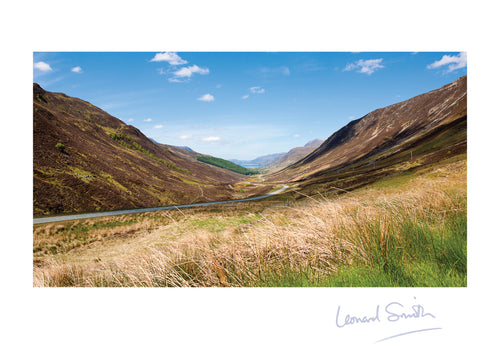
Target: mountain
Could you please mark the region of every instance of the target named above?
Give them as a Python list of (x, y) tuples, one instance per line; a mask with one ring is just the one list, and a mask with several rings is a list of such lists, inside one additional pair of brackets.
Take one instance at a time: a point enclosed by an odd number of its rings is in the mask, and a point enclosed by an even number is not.
[(303, 146), (306, 147), (313, 148), (315, 149), (321, 145), (324, 141), (325, 140), (320, 139), (315, 139), (308, 142)]
[(260, 167), (264, 167), (268, 170), (276, 170), (285, 167), (290, 164), (300, 159), (305, 156), (319, 146), (324, 141), (319, 139), (315, 139), (308, 142), (302, 147), (297, 147), (292, 149), (288, 152), (278, 153), (261, 156), (256, 158), (252, 160), (239, 160), (233, 159), (229, 161), (244, 166), (250, 164), (258, 165)]
[(271, 154), (258, 157), (250, 162), (259, 164), (260, 167), (264, 167), (269, 165), (279, 159), (282, 155), (287, 154), (285, 153), (274, 153), (276, 154)]
[(373, 111), (361, 118), (351, 122), (333, 134), (315, 150), (300, 160), (279, 171), (269, 174), (266, 178), (271, 181), (294, 182), (315, 191), (333, 188), (352, 188), (373, 182), (379, 178), (410, 169), (427, 165), (444, 159), (466, 154), (467, 144), (467, 77), (465, 76), (440, 88), (399, 103)]
[(239, 165), (244, 166), (253, 165), (257, 167), (263, 167), (273, 162), (285, 153), (274, 153), (276, 154), (271, 154), (258, 157), (252, 160), (244, 160), (232, 159), (228, 160)]
[(242, 175), (197, 161), (194, 152), (173, 146), (161, 145), (150, 140), (136, 128), (125, 123), (87, 102), (64, 94), (45, 91), (37, 84), (33, 84), (33, 213), (38, 215), (131, 208), (139, 208), (229, 199), (235, 196), (231, 185), (246, 178)]
[(175, 146), (181, 149), (193, 152), (195, 152), (194, 150), (187, 146)]
[(319, 139), (315, 139), (308, 142), (302, 147), (296, 147), (287, 152), (282, 154), (266, 165), (264, 165), (265, 169), (271, 172), (276, 171), (285, 167), (303, 158), (313, 151), (322, 144), (324, 140)]
[[(251, 195), (245, 188), (244, 195), (234, 190), (232, 185), (242, 181), (246, 177), (196, 160), (197, 153), (183, 148), (155, 143), (138, 130), (85, 101), (62, 94), (45, 91), (38, 84), (33, 84), (33, 210), (35, 215), (145, 207), (220, 200)], [(373, 111), (361, 118), (351, 122), (333, 134), (315, 149), (319, 142), (315, 140), (304, 145), (305, 150), (292, 149), (286, 154), (277, 154), (270, 156), (276, 167), (268, 166), (270, 171), (262, 177), (263, 181), (256, 190), (265, 191), (264, 185), (287, 183), (304, 195), (350, 190), (384, 178), (427, 166), (437, 162), (467, 156), (467, 76), (445, 86), (402, 102)]]

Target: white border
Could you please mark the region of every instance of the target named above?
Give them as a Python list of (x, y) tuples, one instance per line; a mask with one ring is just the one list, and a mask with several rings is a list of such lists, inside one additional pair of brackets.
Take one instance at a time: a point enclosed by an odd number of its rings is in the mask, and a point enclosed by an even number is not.
[[(425, 0), (404, 5), (401, 1), (361, 1), (340, 3), (328, 1), (191, 1), (187, 2), (133, 1), (92, 1), (74, 3), (47, 0), (4, 4), (1, 28), (4, 39), (1, 67), (3, 76), (1, 95), (3, 112), (2, 175), (3, 220), (2, 283), (5, 290), (2, 297), (4, 357), (72, 358), (131, 357), (300, 357), (339, 356), (360, 357), (361, 353), (375, 357), (468, 356), (494, 353), (494, 333), (489, 325), (498, 319), (493, 293), (497, 280), (498, 230), (491, 225), (498, 221), (495, 207), (498, 202), (497, 137), (498, 49), (495, 36), (499, 31), (493, 3)], [(47, 289), (31, 288), (31, 211), (25, 209), (31, 205), (31, 92), (33, 51), (158, 51), (164, 49), (201, 51), (467, 51), (469, 62), (469, 238), (469, 284), (467, 288), (449, 289), (332, 289), (328, 288), (292, 289)], [(438, 316), (443, 330), (376, 346), (372, 345), (373, 333), (362, 329), (345, 334), (334, 328), (336, 305), (351, 306), (356, 311), (371, 310), (374, 304), (395, 300), (410, 301), (415, 297)]]

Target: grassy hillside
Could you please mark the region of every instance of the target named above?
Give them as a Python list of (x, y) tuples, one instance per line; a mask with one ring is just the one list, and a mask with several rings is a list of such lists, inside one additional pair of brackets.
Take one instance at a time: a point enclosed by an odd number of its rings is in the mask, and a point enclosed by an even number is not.
[(396, 144), (384, 151), (375, 151), (348, 164), (322, 170), (307, 178), (296, 182), (295, 185), (300, 188), (300, 193), (295, 194), (297, 198), (307, 196), (315, 196), (319, 193), (333, 195), (365, 186), (378, 181), (385, 181), (389, 182), (395, 179), (403, 178), (421, 168), (425, 168), (439, 162), (453, 161), (459, 158), (465, 159), (467, 150), (467, 117), (462, 117), (447, 124), (439, 126), (426, 133), (401, 143)]
[(257, 174), (258, 171), (251, 170), (244, 167), (238, 165), (232, 162), (219, 158), (211, 156), (197, 155), (196, 158), (198, 161), (213, 165), (222, 168), (229, 170), (233, 172), (245, 175)]
[(463, 155), (442, 162), (408, 170), (402, 175), (383, 179), (362, 188), (331, 197), (307, 198), (294, 202), (291, 194), (284, 194), (279, 198), (250, 203), (225, 205), (210, 208), (137, 214), (34, 226), (34, 286), (418, 286), (467, 286), (467, 163)]
[(33, 212), (35, 216), (67, 213), (150, 207), (237, 198), (241, 195), (233, 190), (232, 185), (242, 180), (244, 176), (221, 168), (213, 167), (196, 160), (189, 151), (154, 143), (137, 129), (87, 102), (64, 94), (45, 91), (38, 84), (33, 84)]
[[(419, 161), (426, 155), (426, 162), (437, 162), (440, 158), (451, 157), (459, 151), (465, 152), (466, 142), (467, 100), (467, 77), (465, 76), (440, 88), (414, 97), (408, 100), (375, 110), (359, 119), (352, 121), (334, 133), (319, 147), (301, 160), (279, 171), (267, 176), (270, 181), (298, 182), (314, 178), (325, 183), (337, 173), (344, 172), (355, 166), (366, 173), (373, 168), (384, 169), (388, 166), (393, 166), (412, 158), (413, 150), (413, 160)], [(445, 132), (455, 132), (453, 141), (447, 141)], [(433, 153), (438, 155), (433, 157)]]

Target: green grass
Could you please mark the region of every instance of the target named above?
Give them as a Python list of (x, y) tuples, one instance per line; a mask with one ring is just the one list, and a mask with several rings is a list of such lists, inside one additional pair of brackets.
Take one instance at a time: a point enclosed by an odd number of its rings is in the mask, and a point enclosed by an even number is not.
[(65, 226), (65, 230), (76, 233), (88, 232), (90, 230), (96, 229), (111, 228), (137, 223), (137, 220), (128, 220), (126, 221), (121, 221), (99, 222), (95, 222), (88, 224), (83, 223), (79, 223), (76, 225), (71, 225), (69, 224)]
[(201, 184), (201, 183), (188, 180), (181, 178), (180, 180), (185, 183), (189, 184), (196, 185), (200, 186), (201, 185), (205, 187), (207, 187), (207, 185), (205, 184)]
[(234, 172), (245, 175), (257, 174), (258, 171), (248, 169), (244, 167), (238, 165), (234, 163), (220, 158), (209, 156), (203, 156), (197, 155), (196, 158), (198, 161), (213, 165), (222, 168), (227, 169)]
[(221, 232), (229, 228), (247, 224), (255, 221), (263, 217), (259, 214), (250, 216), (246, 215), (239, 216), (225, 217), (195, 218), (191, 219), (186, 222), (186, 227), (192, 230), (203, 229), (213, 233)]
[[(181, 283), (185, 282), (195, 286), (205, 286), (207, 271), (205, 259), (207, 254), (222, 261), (211, 262), (215, 267), (215, 272), (221, 279), (219, 285), (228, 286), (268, 287), (467, 287), (467, 220), (465, 212), (458, 212), (447, 217), (445, 225), (433, 227), (432, 223), (423, 223), (421, 218), (407, 219), (401, 223), (388, 228), (381, 228), (380, 223), (376, 221), (369, 223), (366, 242), (371, 244), (368, 258), (356, 260), (352, 263), (340, 263), (333, 272), (327, 273), (328, 266), (319, 271), (312, 266), (294, 264), (293, 252), (278, 256), (273, 251), (264, 257), (258, 266), (249, 266), (243, 271), (232, 261), (217, 256), (218, 247), (225, 242), (217, 235), (228, 228), (253, 222), (262, 217), (244, 216), (224, 218), (195, 218), (188, 220), (185, 224), (191, 231), (202, 229), (217, 234), (205, 248), (199, 251), (187, 247), (182, 256), (188, 260), (179, 260), (175, 265), (175, 280)], [(176, 286), (172, 279), (172, 268), (167, 266), (159, 268), (156, 260), (148, 258), (142, 262), (141, 267), (145, 273), (155, 273), (144, 282), (130, 282), (130, 278), (123, 269), (111, 265), (108, 269), (112, 276), (113, 280), (108, 276), (94, 277), (93, 281), (94, 285), (113, 286)], [(54, 285), (61, 286), (82, 285), (86, 273), (76, 266), (71, 266), (60, 272), (61, 276)], [(74, 226), (71, 230), (83, 233), (97, 227), (113, 227), (124, 222), (111, 222), (103, 224), (83, 225)], [(57, 254), (62, 249), (57, 244), (47, 248), (50, 254)]]
[(467, 286), (467, 217), (465, 212), (458, 212), (448, 217), (444, 226), (435, 228), (419, 219), (408, 218), (394, 227), (382, 229), (379, 222), (370, 223), (369, 238), (368, 242), (373, 246), (370, 251), (371, 255), (366, 262), (361, 260), (349, 265), (342, 265), (338, 267), (336, 272), (326, 275), (318, 275), (318, 272), (306, 267), (299, 270), (291, 268), (286, 262), (282, 263), (280, 271), (273, 270), (265, 271), (260, 278), (248, 286), (293, 287), (462, 287)]

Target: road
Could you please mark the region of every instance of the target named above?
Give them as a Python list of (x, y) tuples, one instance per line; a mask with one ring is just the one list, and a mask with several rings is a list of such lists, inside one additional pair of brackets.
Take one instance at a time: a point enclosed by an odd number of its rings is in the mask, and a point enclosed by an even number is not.
[(171, 206), (138, 209), (122, 210), (103, 212), (85, 213), (81, 214), (36, 218), (33, 219), (33, 224), (49, 223), (70, 220), (82, 219), (127, 214), (149, 212), (172, 209), (198, 207), (229, 203), (252, 201), (267, 198), (278, 194), (284, 191), (290, 186), (284, 185), (283, 187), (269, 194), (260, 196), (243, 199), (232, 200), (213, 202), (190, 204)]

